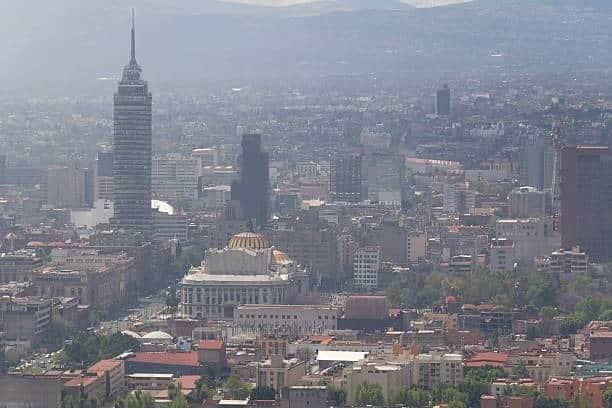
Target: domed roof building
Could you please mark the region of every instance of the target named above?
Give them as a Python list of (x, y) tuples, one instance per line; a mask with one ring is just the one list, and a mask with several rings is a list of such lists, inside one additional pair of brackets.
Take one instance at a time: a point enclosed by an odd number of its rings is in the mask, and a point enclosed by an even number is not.
[(241, 232), (232, 237), (225, 248), (207, 250), (205, 258), (200, 267), (193, 267), (181, 282), (181, 293), (180, 312), (185, 316), (198, 319), (232, 319), (235, 306), (242, 304), (283, 304), (297, 300), (297, 296), (308, 287), (308, 274), (304, 269), (300, 269), (286, 253), (273, 247), (264, 235), (253, 232)]
[(270, 248), (270, 244), (267, 238), (260, 234), (252, 232), (243, 232), (235, 235), (229, 240), (227, 247), (231, 249), (244, 248), (259, 250)]

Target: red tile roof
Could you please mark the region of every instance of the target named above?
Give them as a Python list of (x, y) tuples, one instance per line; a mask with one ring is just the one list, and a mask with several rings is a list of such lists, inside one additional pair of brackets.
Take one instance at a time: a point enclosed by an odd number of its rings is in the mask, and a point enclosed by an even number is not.
[(88, 369), (89, 372), (102, 372), (109, 371), (114, 369), (118, 366), (122, 365), (123, 361), (122, 360), (108, 359), (106, 360), (101, 360), (96, 363), (90, 367)]
[(198, 343), (198, 349), (201, 350), (222, 350), (224, 347), (224, 342), (220, 340), (200, 340)]
[(87, 375), (85, 376), (80, 376), (72, 378), (68, 381), (64, 383), (64, 387), (73, 388), (71, 387), (77, 388), (82, 386), (86, 387), (97, 381), (102, 379), (102, 376), (94, 375)]
[(145, 363), (168, 365), (195, 366), (199, 366), (198, 356), (197, 352), (142, 352), (134, 354), (134, 356), (127, 359), (127, 361)]
[(482, 367), (486, 366), (499, 367), (504, 367), (507, 363), (508, 357), (508, 353), (484, 352), (476, 353), (472, 357), (465, 360), (465, 366), (471, 368)]
[(186, 375), (179, 377), (177, 380), (177, 384), (180, 385), (181, 389), (184, 390), (194, 390), (196, 387), (196, 383), (200, 378), (200, 376), (196, 375)]

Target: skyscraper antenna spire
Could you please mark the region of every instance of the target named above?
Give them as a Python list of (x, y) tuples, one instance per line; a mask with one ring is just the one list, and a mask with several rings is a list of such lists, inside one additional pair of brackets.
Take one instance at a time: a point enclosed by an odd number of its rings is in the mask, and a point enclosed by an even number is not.
[(132, 8), (131, 11), (131, 54), (130, 65), (134, 66), (134, 65), (138, 64), (136, 63), (135, 50), (135, 31), (134, 12), (134, 8)]

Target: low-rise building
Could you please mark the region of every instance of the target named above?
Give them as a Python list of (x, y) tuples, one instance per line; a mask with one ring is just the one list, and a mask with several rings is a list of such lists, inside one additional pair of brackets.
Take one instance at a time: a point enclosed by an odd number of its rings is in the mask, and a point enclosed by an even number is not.
[(566, 282), (571, 280), (578, 276), (584, 276), (588, 270), (588, 258), (587, 254), (581, 251), (579, 245), (569, 250), (564, 250), (562, 249), (552, 252), (550, 256), (549, 271), (560, 278), (561, 280)]
[(173, 374), (147, 373), (133, 373), (125, 376), (126, 386), (131, 390), (166, 390), (171, 383), (173, 383), (174, 376)]
[(220, 367), (226, 366), (227, 362), (226, 357), (226, 347), (224, 342), (220, 340), (200, 340), (197, 345), (198, 359), (200, 362), (209, 365)]
[(346, 382), (347, 400), (347, 404), (355, 404), (357, 391), (362, 384), (366, 383), (380, 385), (385, 400), (388, 401), (392, 391), (398, 389), (410, 386), (413, 383), (411, 370), (409, 365), (391, 364), (385, 364), (373, 362), (365, 362), (365, 363), (349, 367), (344, 370), (343, 375)]
[(288, 406), (292, 408), (309, 408), (326, 406), (327, 396), (327, 387), (312, 385), (304, 386), (298, 385), (300, 386), (292, 386), (288, 388), (286, 398), (288, 401)]
[(330, 330), (336, 330), (340, 312), (339, 308), (329, 305), (247, 305), (237, 306), (234, 312), (234, 322), (237, 327), (260, 334), (289, 335), (320, 334)]
[(0, 299), (0, 331), (4, 331), (4, 342), (6, 345), (28, 349), (31, 347), (33, 340), (42, 335), (47, 331), (51, 321), (51, 300), (32, 297), (13, 297), (5, 296)]
[(268, 360), (257, 363), (257, 386), (269, 386), (282, 396), (285, 387), (297, 385), (300, 380), (306, 373), (305, 366), (305, 362), (301, 361), (296, 358), (286, 360), (281, 356), (273, 356)]
[(415, 358), (413, 366), (413, 377), (416, 385), (424, 388), (435, 389), (442, 385), (456, 385), (463, 381), (463, 359), (461, 355), (457, 354), (435, 354), (420, 354)]

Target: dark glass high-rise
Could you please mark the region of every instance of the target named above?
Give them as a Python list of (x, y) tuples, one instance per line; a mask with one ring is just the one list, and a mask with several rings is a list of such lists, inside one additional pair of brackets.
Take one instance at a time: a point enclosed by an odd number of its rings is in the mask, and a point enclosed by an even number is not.
[(131, 232), (140, 232), (147, 239), (151, 239), (152, 227), (151, 194), (152, 122), (152, 97), (149, 91), (147, 82), (141, 78), (142, 69), (137, 63), (135, 55), (135, 34), (134, 23), (132, 14), (131, 45), (131, 57), (129, 63), (123, 70), (123, 74), (114, 97), (113, 175), (114, 179), (114, 218), (112, 223), (114, 227)]

